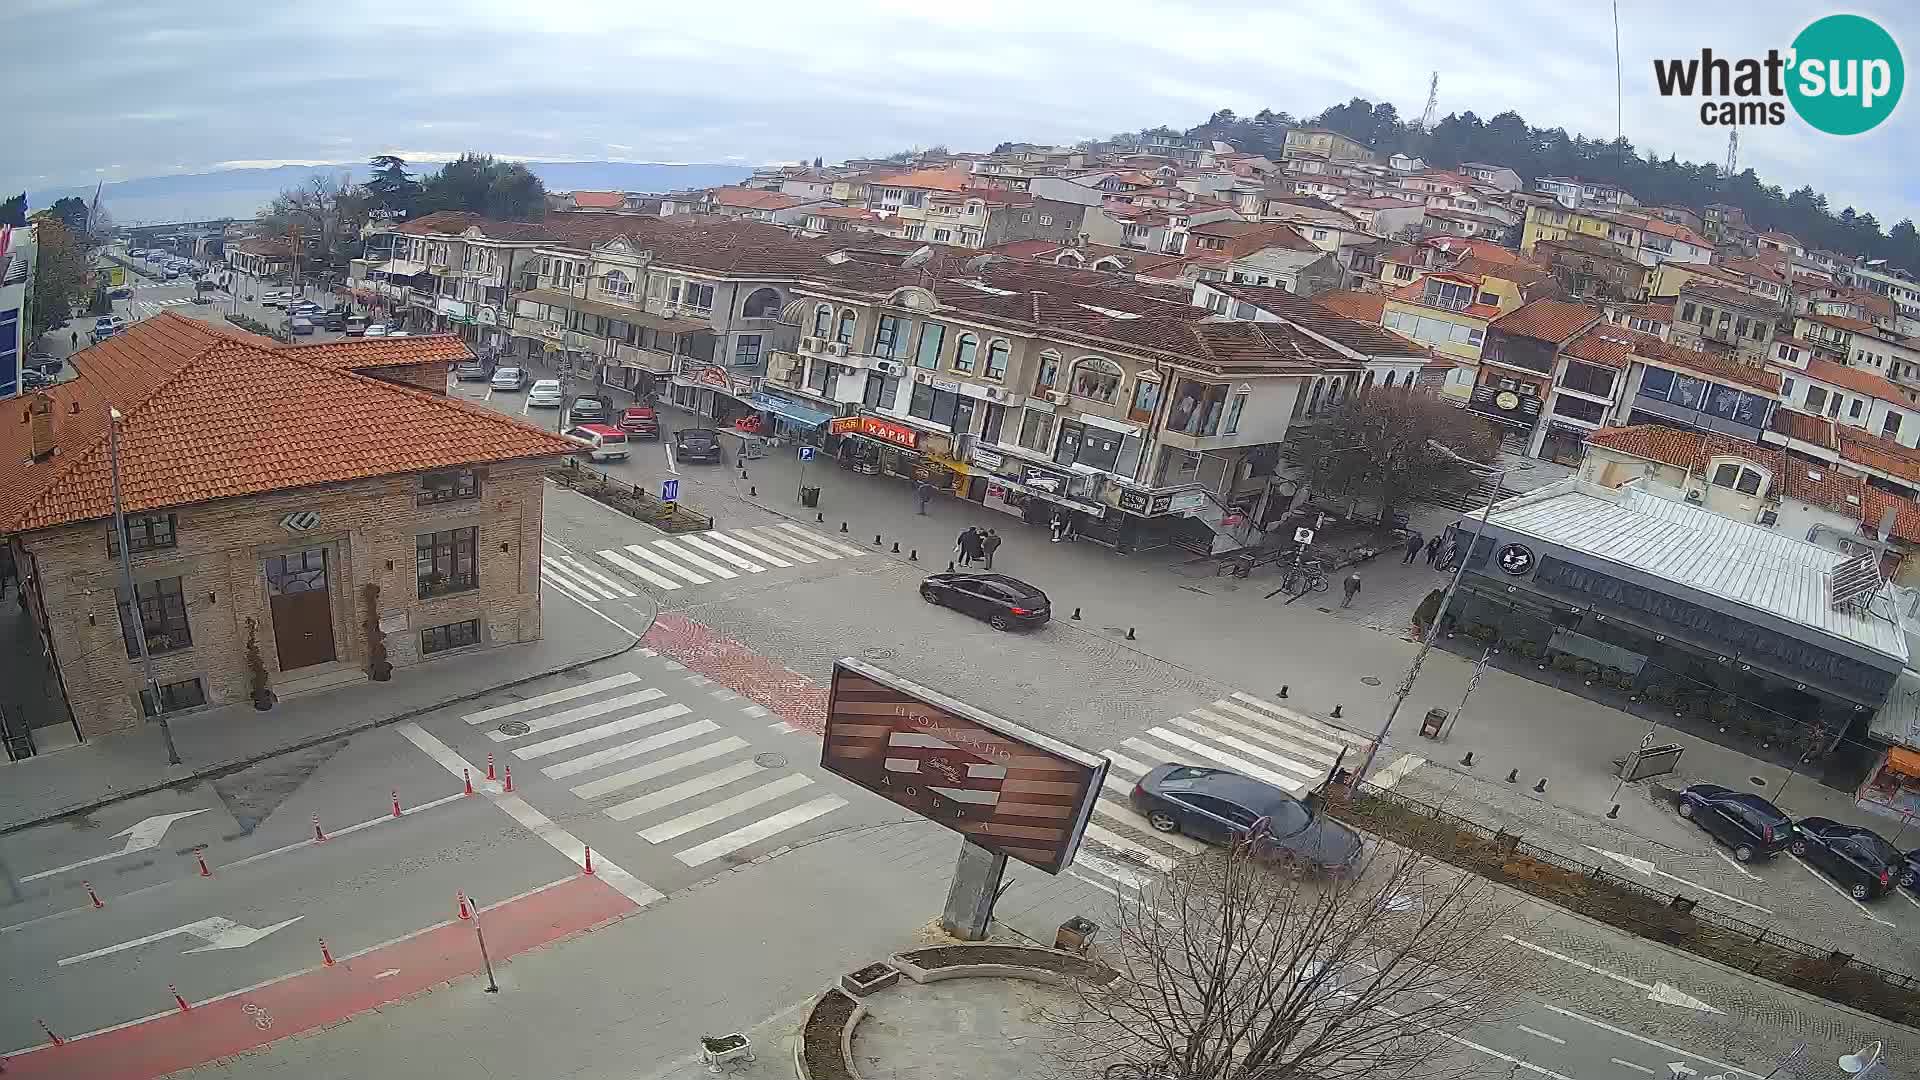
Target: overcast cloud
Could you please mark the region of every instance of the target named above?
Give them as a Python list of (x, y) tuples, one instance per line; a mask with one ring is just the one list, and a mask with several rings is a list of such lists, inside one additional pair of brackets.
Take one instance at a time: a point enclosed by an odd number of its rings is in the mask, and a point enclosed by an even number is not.
[[(1440, 71), (1440, 112), (1518, 110), (1529, 122), (1605, 138), (1615, 131), (1612, 26), (1607, 3), (1476, 2), (1027, 0), (849, 4), (475, 0), (224, 3), (219, 0), (10, 0), (0, 13), (9, 109), (0, 127), (0, 190), (34, 189), (239, 166), (356, 161), (387, 151), (428, 163), (474, 148), (513, 158), (742, 164), (882, 154), (917, 144), (988, 150), (999, 140), (1068, 141), (1161, 123), (1190, 127), (1220, 107), (1306, 114), (1356, 95), (1421, 112), (1430, 70)], [(1913, 53), (1920, 8), (1878, 2), (1836, 9), (1784, 2), (1622, 0), (1625, 133), (1640, 149), (1716, 163), (1725, 158), (1725, 131), (1700, 125), (1696, 105), (1657, 97), (1650, 67), (1654, 56), (1760, 55), (1830, 9), (1874, 16)], [(1805, 183), (1891, 223), (1920, 213), (1920, 187), (1913, 178), (1918, 106), (1910, 99), (1877, 131), (1852, 139), (1829, 138), (1801, 125), (1742, 129), (1742, 162), (1789, 190)]]

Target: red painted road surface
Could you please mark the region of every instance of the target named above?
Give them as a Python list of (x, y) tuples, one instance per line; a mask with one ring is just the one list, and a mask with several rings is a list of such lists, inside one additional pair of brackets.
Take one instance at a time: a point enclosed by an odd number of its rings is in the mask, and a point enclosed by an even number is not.
[(824, 734), (828, 689), (705, 626), (676, 613), (660, 613), (643, 639), (646, 645), (771, 710), (791, 725), (818, 735)]
[[(122, 1028), (49, 1046), (7, 1060), (1, 1070), (7, 1080), (44, 1077), (66, 1080), (145, 1080), (244, 1052), (293, 1035), (344, 1020), (353, 1015), (482, 970), (473, 923), (456, 921), (335, 964), (296, 974), (257, 989)], [(488, 950), (497, 965), (505, 958), (579, 932), (636, 908), (632, 902), (593, 877), (579, 876), (481, 913)]]

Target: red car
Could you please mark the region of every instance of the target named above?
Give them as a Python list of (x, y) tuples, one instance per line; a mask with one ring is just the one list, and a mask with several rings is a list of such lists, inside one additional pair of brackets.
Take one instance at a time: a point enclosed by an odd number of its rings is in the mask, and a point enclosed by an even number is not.
[(618, 423), (619, 429), (632, 437), (657, 439), (659, 435), (657, 418), (653, 409), (647, 406), (629, 407), (624, 411)]

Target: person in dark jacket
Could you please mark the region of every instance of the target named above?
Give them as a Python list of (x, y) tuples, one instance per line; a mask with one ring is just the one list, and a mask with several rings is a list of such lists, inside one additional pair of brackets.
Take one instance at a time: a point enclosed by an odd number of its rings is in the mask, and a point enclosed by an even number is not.
[(1361, 577), (1357, 570), (1349, 575), (1343, 582), (1344, 597), (1341, 605), (1343, 609), (1349, 607), (1361, 590)]
[(961, 565), (968, 565), (977, 558), (978, 550), (978, 530), (970, 526), (959, 534), (956, 543), (957, 557), (956, 561)]
[(1412, 564), (1420, 554), (1423, 544), (1423, 538), (1418, 531), (1412, 531), (1405, 541), (1405, 555), (1403, 559), (1403, 564)]
[(989, 571), (993, 569), (994, 556), (1002, 540), (994, 529), (987, 529), (979, 541), (985, 569)]
[(1437, 534), (1428, 540), (1425, 547), (1426, 560), (1429, 566), (1433, 566), (1435, 562), (1442, 545), (1442, 536)]

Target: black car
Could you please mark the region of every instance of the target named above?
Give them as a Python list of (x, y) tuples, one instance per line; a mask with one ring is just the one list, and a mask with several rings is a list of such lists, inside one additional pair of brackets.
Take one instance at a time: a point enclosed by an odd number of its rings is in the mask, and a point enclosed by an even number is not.
[(1915, 849), (1906, 853), (1896, 875), (1896, 884), (1920, 892), (1920, 849)]
[(1826, 870), (1856, 901), (1877, 897), (1890, 890), (1894, 876), (1904, 870), (1907, 861), (1891, 844), (1872, 830), (1819, 817), (1811, 817), (1798, 822), (1789, 850)]
[(717, 431), (705, 428), (678, 429), (674, 434), (674, 455), (677, 460), (684, 461), (724, 463), (724, 451)]
[(920, 587), (920, 594), (927, 602), (947, 607), (984, 620), (996, 630), (1037, 627), (1050, 620), (1050, 605), (1046, 594), (1038, 588), (1014, 578), (998, 574), (942, 573), (927, 577)]
[(455, 368), (454, 373), (457, 381), (487, 381), (491, 376), (491, 372), (484, 362), (476, 360), (459, 363)]
[(600, 398), (583, 396), (573, 399), (568, 409), (567, 415), (569, 423), (573, 425), (588, 424), (609, 424), (609, 407), (606, 401)]
[(1756, 795), (1708, 783), (1691, 785), (1681, 792), (1678, 801), (1678, 815), (1693, 822), (1730, 847), (1739, 862), (1771, 858), (1791, 843), (1795, 830), (1789, 818), (1770, 802)]
[(1345, 874), (1357, 868), (1365, 848), (1356, 831), (1317, 812), (1313, 806), (1268, 783), (1218, 768), (1168, 764), (1153, 768), (1136, 783), (1130, 795), (1131, 806), (1159, 833), (1181, 833), (1209, 843), (1225, 844), (1246, 840), (1254, 830), (1255, 855), (1314, 870)]

